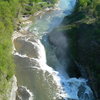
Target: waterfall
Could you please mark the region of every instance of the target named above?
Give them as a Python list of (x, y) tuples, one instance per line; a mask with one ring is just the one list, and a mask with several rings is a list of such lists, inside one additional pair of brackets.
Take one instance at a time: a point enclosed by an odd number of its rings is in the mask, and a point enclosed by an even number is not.
[(37, 19), (35, 23), (32, 24), (30, 28), (26, 31), (30, 34), (22, 35), (20, 32), (17, 36), (15, 35), (13, 40), (14, 46), (14, 53), (13, 51), (16, 67), (16, 74), (18, 81), (18, 86), (24, 86), (23, 88), (26, 92), (28, 89), (28, 94), (30, 94), (30, 97), (34, 96), (33, 100), (93, 100), (93, 94), (90, 88), (87, 84), (87, 80), (80, 78), (70, 78), (68, 74), (65, 70), (65, 67), (68, 66), (68, 60), (65, 55), (66, 55), (68, 47), (67, 40), (64, 36), (62, 32), (57, 34), (57, 32), (53, 30), (60, 25), (62, 21), (65, 16), (70, 14), (72, 11), (75, 5), (76, 1), (74, 0), (60, 0), (58, 5), (55, 7), (59, 8), (51, 12), (47, 12), (47, 13), (41, 16), (41, 18)]

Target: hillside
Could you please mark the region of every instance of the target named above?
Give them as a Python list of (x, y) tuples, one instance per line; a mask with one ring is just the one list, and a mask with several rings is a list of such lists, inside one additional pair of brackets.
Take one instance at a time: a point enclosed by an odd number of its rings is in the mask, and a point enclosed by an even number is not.
[[(20, 22), (20, 17), (24, 16), (28, 16), (35, 13), (36, 12), (42, 9), (46, 9), (44, 8), (49, 7), (53, 6), (53, 5), (56, 1), (57, 0), (52, 0), (49, 2), (46, 0), (0, 0), (0, 100), (2, 99), (3, 100), (8, 100), (6, 96), (7, 96), (7, 90), (8, 90), (10, 86), (9, 82), (12, 77), (15, 73), (15, 66), (12, 55), (12, 40), (11, 40), (13, 32), (14, 32), (14, 30), (18, 29), (18, 26)], [(39, 3), (40, 2), (42, 3)]]
[[(91, 86), (93, 90), (97, 100), (99, 100), (100, 98), (100, 79), (100, 0), (78, 0), (76, 7), (72, 14), (66, 17), (63, 22), (64, 24), (64, 26), (61, 26), (61, 30), (63, 30), (68, 38), (69, 38), (69, 44), (70, 48), (71, 58), (77, 66), (81, 72), (82, 76), (82, 77), (89, 78), (89, 83)], [(83, 70), (84, 68), (85, 72), (81, 70)], [(70, 71), (72, 71), (73, 69)]]

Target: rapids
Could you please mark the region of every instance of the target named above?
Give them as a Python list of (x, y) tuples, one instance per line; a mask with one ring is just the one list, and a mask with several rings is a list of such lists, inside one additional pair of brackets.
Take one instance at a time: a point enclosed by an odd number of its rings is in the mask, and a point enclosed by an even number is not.
[[(63, 33), (57, 33), (57, 32), (53, 30), (58, 27), (61, 23), (64, 17), (70, 14), (73, 10), (76, 3), (76, 0), (60, 0), (58, 4), (54, 6), (58, 9), (48, 12), (47, 12), (36, 19), (35, 23), (34, 23), (26, 30), (30, 33), (29, 34), (23, 35), (18, 35), (13, 39), (14, 47), (14, 53), (13, 51), (16, 67), (16, 75), (18, 82), (18, 86), (26, 87), (24, 89), (25, 91), (29, 91), (29, 94), (31, 94), (31, 97), (27, 99), (26, 100), (74, 100), (93, 100), (93, 95), (92, 91), (88, 85), (87, 86), (87, 81), (86, 79), (78, 78), (70, 78), (68, 74), (65, 70), (68, 65), (69, 60), (66, 55), (67, 55), (67, 51), (68, 47), (67, 39), (64, 37)], [(22, 99), (25, 98), (20, 96), (21, 100), (25, 100), (26, 99)]]

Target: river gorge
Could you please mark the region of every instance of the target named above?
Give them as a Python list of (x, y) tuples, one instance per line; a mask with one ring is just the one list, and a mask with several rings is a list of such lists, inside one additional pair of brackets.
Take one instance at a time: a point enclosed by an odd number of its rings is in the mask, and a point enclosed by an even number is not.
[(52, 11), (49, 11), (40, 16), (35, 19), (36, 21), (28, 26), (25, 31), (28, 34), (15, 33), (13, 41), (14, 45), (14, 49), (13, 53), (16, 66), (16, 75), (18, 83), (19, 90), (17, 100), (94, 100), (93, 93), (91, 89), (87, 84), (88, 80), (80, 77), (78, 78), (74, 77), (70, 77), (70, 76), (67, 69), (69, 65), (70, 60), (68, 57), (69, 50), (68, 46), (69, 46), (68, 40), (65, 36), (63, 32), (56, 30), (57, 27), (58, 29), (61, 24), (62, 26), (62, 22), (65, 16), (69, 15), (74, 9), (75, 5), (77, 1), (75, 0), (60, 0), (55, 6), (56, 9)]

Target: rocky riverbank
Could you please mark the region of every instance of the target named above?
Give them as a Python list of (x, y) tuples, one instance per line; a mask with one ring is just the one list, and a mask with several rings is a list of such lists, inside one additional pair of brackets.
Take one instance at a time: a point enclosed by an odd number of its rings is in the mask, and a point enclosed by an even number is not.
[[(32, 23), (33, 23), (34, 19), (34, 18), (39, 17), (40, 19), (42, 15), (43, 16), (46, 12), (55, 11), (53, 10), (58, 10), (60, 9), (56, 8), (57, 4), (54, 5), (56, 6), (49, 8), (47, 8), (43, 10), (37, 12), (33, 15), (28, 16), (24, 16), (20, 18), (20, 23), (18, 22), (17, 26), (17, 30), (15, 30), (12, 36), (13, 49), (13, 53), (12, 51), (13, 55), (16, 51), (16, 46), (17, 46), (16, 42), (17, 44), (16, 39), (19, 37), (26, 37), (31, 36), (37, 37), (33, 35), (32, 35), (30, 31), (29, 33), (29, 30), (28, 30)], [(11, 90), (12, 88), (11, 93), (11, 95), (9, 100), (21, 100), (19, 99), (24, 100), (33, 100), (33, 95), (26, 87), (22, 86), (18, 86), (16, 79), (16, 77), (14, 77), (14, 81), (13, 79)], [(37, 53), (34, 55), (38, 56)], [(18, 44), (19, 46), (22, 44)], [(33, 21), (32, 19), (33, 17)]]
[(6, 89), (6, 93), (2, 94), (4, 95), (0, 94), (0, 100), (5, 100), (3, 99), (7, 100), (5, 99), (10, 100), (17, 100), (15, 99), (16, 97), (17, 85), (17, 81), (15, 76), (13, 76), (9, 81), (7, 91)]

